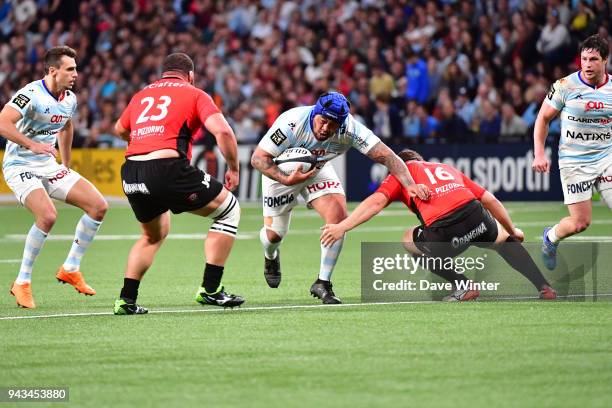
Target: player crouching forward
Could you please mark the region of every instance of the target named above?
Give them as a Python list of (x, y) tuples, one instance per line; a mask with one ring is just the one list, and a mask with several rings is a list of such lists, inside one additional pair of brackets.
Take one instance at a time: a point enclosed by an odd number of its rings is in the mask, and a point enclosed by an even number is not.
[[(116, 133), (129, 142), (121, 174), (124, 191), (143, 231), (141, 238), (133, 245), (128, 258), (123, 287), (114, 307), (114, 313), (118, 315), (143, 314), (148, 310), (136, 304), (140, 281), (152, 263), (155, 255), (168, 234), (170, 226), (169, 210), (175, 213), (188, 212), (213, 219), (204, 247), (206, 262), (202, 285), (196, 293), (197, 303), (226, 307), (240, 306), (244, 301), (242, 297), (226, 293), (221, 282), (225, 264), (234, 242), (240, 218), (240, 207), (237, 200), (229, 190), (234, 189), (239, 183), (239, 169), (236, 140), (232, 130), (222, 114), (208, 95), (194, 86), (194, 65), (190, 57), (184, 53), (170, 54), (163, 62), (161, 79), (146, 87), (135, 95), (115, 126)], [(213, 134), (229, 167), (225, 177), (225, 187), (209, 175), (190, 165), (192, 134), (203, 125)]]
[[(281, 279), (280, 257), (278, 248), (288, 231), (292, 209), (296, 206), (301, 194), (310, 208), (314, 208), (327, 224), (338, 223), (347, 217), (346, 200), (343, 188), (332, 166), (326, 162), (354, 147), (374, 160), (386, 166), (411, 196), (417, 195), (426, 200), (430, 192), (424, 185), (415, 185), (403, 162), (370, 130), (355, 120), (349, 112), (350, 106), (343, 94), (330, 92), (322, 95), (314, 106), (297, 107), (289, 110), (280, 115), (258, 145), (251, 158), (252, 165), (262, 173), (264, 227), (260, 230), (260, 239), (264, 249), (265, 259), (264, 276), (269, 286), (275, 288), (279, 286)], [(331, 277), (343, 244), (342, 236), (335, 243), (327, 247), (321, 245), (321, 258), (318, 278), (310, 288), (310, 293), (326, 304), (342, 303), (332, 290)], [(273, 159), (291, 147), (304, 147), (320, 157), (320, 163), (307, 174), (297, 170), (288, 175), (281, 172)]]
[[(446, 164), (425, 162), (417, 152), (410, 150), (403, 150), (399, 155), (405, 162), (413, 177), (417, 183), (421, 182), (428, 185), (432, 191), (431, 199), (426, 202), (409, 196), (395, 178), (391, 175), (386, 178), (376, 192), (363, 201), (345, 220), (338, 224), (324, 226), (321, 238), (322, 245), (331, 245), (343, 236), (346, 232), (367, 221), (396, 199), (401, 200), (421, 221), (422, 225), (407, 230), (404, 235), (404, 247), (414, 255), (453, 257), (458, 255), (472, 245), (496, 250), (505, 261), (529, 280), (540, 292), (540, 299), (556, 299), (556, 292), (550, 286), (520, 242), (524, 239), (523, 233), (514, 227), (511, 219), (503, 204), (490, 193), (475, 183), (458, 170)], [(433, 265), (430, 271), (454, 284), (467, 281), (465, 276), (443, 266), (436, 262), (427, 262), (427, 265)], [(467, 289), (458, 289), (444, 300), (452, 301), (471, 300), (479, 297), (479, 291), (470, 289), (471, 285), (464, 285)], [(442, 248), (434, 243), (450, 243), (459, 242), (453, 246), (453, 251), (447, 245)]]

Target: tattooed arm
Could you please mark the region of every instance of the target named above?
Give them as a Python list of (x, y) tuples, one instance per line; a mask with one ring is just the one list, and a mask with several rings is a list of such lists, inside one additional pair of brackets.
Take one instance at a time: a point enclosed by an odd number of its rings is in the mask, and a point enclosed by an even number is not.
[(417, 196), (423, 200), (429, 199), (430, 191), (425, 185), (420, 184), (416, 184), (414, 180), (410, 174), (406, 165), (389, 147), (382, 142), (379, 142), (371, 148), (366, 155), (370, 158), (378, 163), (385, 165), (391, 174), (397, 178), (397, 179), (412, 197)]
[(297, 169), (292, 173), (288, 175), (282, 172), (273, 161), (273, 156), (269, 153), (257, 146), (251, 158), (251, 165), (258, 170), (264, 175), (287, 186), (297, 184), (311, 177), (316, 169), (315, 167), (310, 171), (306, 173), (303, 173)]

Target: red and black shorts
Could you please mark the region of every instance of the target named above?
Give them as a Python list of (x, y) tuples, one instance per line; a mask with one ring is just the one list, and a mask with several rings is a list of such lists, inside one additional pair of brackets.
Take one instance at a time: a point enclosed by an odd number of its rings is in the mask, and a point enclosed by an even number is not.
[(126, 160), (121, 169), (122, 186), (135, 215), (139, 222), (144, 223), (149, 222), (161, 214), (169, 210), (176, 214), (199, 209), (211, 202), (222, 191), (223, 185), (208, 174), (197, 168), (190, 165), (186, 158), (168, 158), (143, 161)]
[(453, 257), (462, 253), (470, 246), (488, 247), (494, 243), (498, 234), (498, 228), (495, 220), (479, 201), (474, 200), (459, 208), (443, 218), (435, 221), (430, 226), (419, 226), (413, 230), (413, 240), (418, 249), (427, 255), (439, 257)]

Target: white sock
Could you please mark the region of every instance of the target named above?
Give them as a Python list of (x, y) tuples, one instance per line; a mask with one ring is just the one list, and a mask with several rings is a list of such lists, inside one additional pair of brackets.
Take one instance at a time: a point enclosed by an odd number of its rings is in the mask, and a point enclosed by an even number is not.
[(550, 241), (554, 244), (557, 244), (561, 240), (556, 234), (556, 228), (557, 228), (559, 224), (556, 224), (548, 231), (547, 236)]
[(321, 280), (330, 281), (333, 270), (335, 266), (341, 250), (343, 245), (344, 236), (339, 240), (335, 242), (335, 243), (328, 247), (321, 246), (321, 259), (320, 270), (318, 278)]
[(84, 214), (79, 221), (76, 228), (75, 235), (71, 248), (63, 265), (66, 272), (74, 272), (79, 270), (82, 257), (98, 231), (102, 222), (94, 220), (86, 214)]
[(41, 230), (34, 224), (29, 231), (25, 243), (22, 261), (20, 270), (16, 280), (16, 284), (30, 283), (33, 264), (43, 245), (48, 234)]
[(273, 243), (268, 239), (265, 225), (260, 231), (260, 240), (263, 246), (264, 250), (265, 257), (269, 259), (275, 259), (278, 254), (277, 248), (281, 245), (282, 240), (276, 243)]

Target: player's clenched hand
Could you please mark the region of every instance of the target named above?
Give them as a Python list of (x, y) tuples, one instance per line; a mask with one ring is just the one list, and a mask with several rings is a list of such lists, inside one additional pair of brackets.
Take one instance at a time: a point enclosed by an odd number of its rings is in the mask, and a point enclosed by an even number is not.
[(515, 238), (520, 242), (523, 242), (524, 240), (524, 232), (520, 229), (516, 227), (514, 229), (514, 233), (511, 235)]
[(533, 161), (532, 165), (532, 169), (537, 172), (543, 173), (545, 172), (549, 172), (550, 168), (550, 162), (546, 156), (536, 156)]
[(292, 173), (285, 177), (281, 184), (288, 186), (298, 184), (304, 181), (312, 176), (317, 168), (314, 168), (307, 172), (303, 173), (297, 168)]
[(423, 184), (416, 184), (408, 187), (407, 190), (411, 198), (412, 197), (417, 197), (422, 200), (426, 201), (429, 200), (431, 192), (427, 186)]
[(55, 148), (52, 144), (47, 144), (35, 142), (29, 147), (29, 150), (37, 154), (43, 154), (55, 157), (57, 157), (57, 152)]
[(225, 183), (224, 185), (227, 190), (232, 191), (238, 186), (239, 182), (239, 175), (238, 171), (228, 170), (225, 174)]
[(324, 247), (328, 247), (340, 239), (341, 239), (345, 232), (338, 224), (327, 224), (320, 228), (322, 230), (320, 239), (321, 243)]

